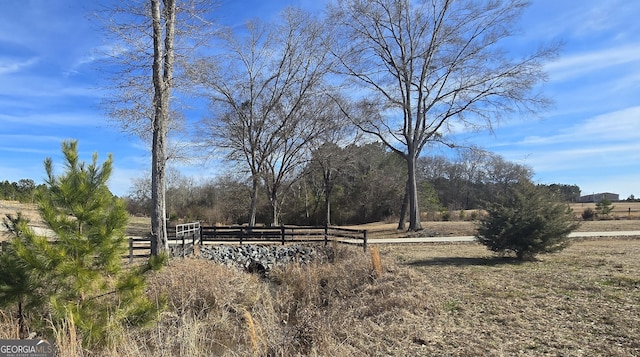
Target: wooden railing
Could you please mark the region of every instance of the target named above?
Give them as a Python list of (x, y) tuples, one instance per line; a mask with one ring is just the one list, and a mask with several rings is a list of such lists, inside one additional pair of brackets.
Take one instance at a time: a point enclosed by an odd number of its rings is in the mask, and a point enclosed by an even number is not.
[(241, 244), (250, 242), (251, 243), (276, 242), (282, 244), (300, 242), (324, 242), (326, 245), (330, 239), (339, 238), (355, 240), (361, 243), (366, 251), (367, 237), (367, 230), (361, 230), (334, 227), (310, 226), (251, 227), (244, 226), (212, 226), (208, 227), (201, 227), (201, 240), (203, 244), (209, 243), (220, 243), (235, 242)]
[[(181, 246), (182, 256), (190, 249), (197, 245), (233, 243), (240, 244), (279, 243), (281, 244), (304, 242), (318, 242), (328, 244), (329, 240), (336, 240), (343, 243), (350, 243), (362, 245), (364, 251), (367, 251), (367, 230), (350, 229), (337, 227), (307, 226), (251, 227), (238, 225), (236, 226), (200, 226), (198, 233), (192, 230), (185, 234), (169, 237), (170, 245), (174, 247)], [(147, 257), (150, 252), (150, 238), (130, 238), (129, 245), (129, 253), (130, 261), (137, 257)], [(141, 250), (146, 250), (146, 254), (138, 254)]]
[[(151, 252), (151, 238), (133, 238), (129, 237), (129, 253), (128, 257), (129, 259), (129, 263), (133, 262), (134, 258), (145, 258), (150, 256)], [(140, 251), (145, 251), (145, 254), (137, 253)]]

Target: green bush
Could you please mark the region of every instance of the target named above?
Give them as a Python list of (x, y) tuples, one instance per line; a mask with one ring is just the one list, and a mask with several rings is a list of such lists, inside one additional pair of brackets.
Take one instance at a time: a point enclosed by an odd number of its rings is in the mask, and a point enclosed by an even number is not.
[(552, 201), (552, 197), (548, 191), (529, 182), (522, 182), (510, 188), (508, 192), (497, 199), (487, 207), (487, 215), (480, 220), (477, 237), (478, 241), (492, 251), (502, 253), (511, 252), (515, 253), (518, 259), (533, 259), (536, 254), (554, 252), (564, 249), (569, 244), (568, 235), (580, 225), (573, 220), (573, 213), (567, 205)]
[(440, 209), (440, 216), (442, 221), (449, 221), (451, 218), (451, 213), (444, 207)]

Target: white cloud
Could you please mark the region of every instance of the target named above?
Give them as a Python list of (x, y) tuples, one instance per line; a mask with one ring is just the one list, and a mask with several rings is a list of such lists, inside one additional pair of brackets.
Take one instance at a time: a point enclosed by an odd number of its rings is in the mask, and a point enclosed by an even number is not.
[(611, 140), (616, 141), (638, 141), (638, 146), (640, 149), (640, 106), (636, 106), (596, 116), (561, 130), (559, 134), (545, 137), (541, 136), (529, 136), (524, 138), (519, 144), (528, 145), (538, 145), (561, 144), (580, 142), (591, 142), (595, 144), (599, 142), (607, 141)]
[[(569, 20), (571, 24), (570, 30), (577, 36), (589, 36), (595, 32), (602, 32), (617, 27), (619, 24), (619, 3), (617, 4), (613, 1), (604, 2), (602, 1), (596, 1), (586, 4), (587, 6), (576, 6), (571, 17), (573, 21)], [(585, 2), (581, 3), (585, 5)]]
[(117, 44), (112, 44), (108, 45), (104, 45), (98, 46), (90, 50), (88, 54), (80, 57), (73, 64), (70, 69), (64, 72), (64, 75), (75, 75), (80, 73), (80, 68), (86, 65), (113, 57), (117, 57), (127, 53), (130, 50), (121, 45)]
[(550, 38), (558, 38), (571, 39), (571, 42), (587, 40), (597, 34), (607, 34), (610, 39), (620, 40), (629, 39), (637, 37), (638, 23), (635, 18), (639, 10), (639, 2), (624, 0), (583, 0), (579, 1), (535, 0), (529, 9), (525, 10), (524, 16), (526, 33), (533, 39)]
[(587, 74), (596, 72), (608, 68), (616, 66), (640, 62), (640, 43), (632, 43), (613, 48), (602, 48), (594, 51), (578, 53), (561, 57), (557, 60), (546, 65), (546, 69), (550, 76), (551, 81), (562, 81), (578, 77), (583, 77)]
[[(599, 145), (596, 144), (592, 147), (586, 147), (567, 149), (552, 149), (541, 154), (537, 160), (536, 167), (543, 171), (553, 170), (580, 169), (618, 167), (630, 164), (628, 160), (634, 158), (636, 159), (640, 158), (639, 154), (632, 154), (638, 151), (638, 145), (628, 144), (613, 145), (609, 144)], [(531, 156), (537, 156), (536, 154)]]
[(37, 142), (41, 143), (46, 142), (60, 142), (61, 138), (56, 136), (37, 135), (25, 134), (0, 134), (0, 141), (5, 143), (10, 142), (18, 142), (22, 143), (29, 142)]
[(39, 58), (37, 57), (33, 57), (26, 60), (21, 60), (19, 61), (2, 58), (0, 58), (0, 75), (15, 73), (38, 62)]
[[(544, 122), (537, 126), (525, 126), (508, 131), (505, 135), (511, 135), (516, 140), (489, 145), (507, 160), (531, 166), (535, 172), (536, 180), (546, 183), (557, 183), (576, 184), (585, 192), (599, 192), (606, 191), (619, 193), (624, 199), (631, 194), (640, 195), (637, 165), (640, 161), (640, 105), (592, 116), (578, 121), (575, 116), (571, 118), (559, 117), (554, 121)], [(533, 133), (521, 140), (516, 139), (522, 131)], [(566, 120), (570, 120), (571, 125), (562, 124)]]
[(0, 114), (0, 123), (11, 123), (32, 126), (54, 126), (69, 127), (73, 126), (88, 127), (96, 127), (103, 125), (104, 119), (100, 116), (93, 113), (60, 113), (44, 114), (34, 113), (36, 114), (22, 115), (14, 115)]
[(30, 102), (33, 105), (41, 107), (43, 103), (37, 100), (40, 98), (62, 98), (77, 97), (98, 98), (104, 95), (106, 90), (103, 88), (99, 88), (97, 84), (92, 87), (63, 79), (44, 76), (24, 75), (16, 75), (5, 76), (0, 82), (0, 95), (14, 98), (21, 97), (21, 100)]

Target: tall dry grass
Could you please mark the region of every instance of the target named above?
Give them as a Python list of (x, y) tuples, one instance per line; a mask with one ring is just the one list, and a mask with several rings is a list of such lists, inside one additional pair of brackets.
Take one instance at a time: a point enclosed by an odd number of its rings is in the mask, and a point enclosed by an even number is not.
[(376, 278), (380, 278), (381, 277), (383, 272), (380, 254), (379, 249), (376, 247), (371, 247), (370, 251), (371, 253), (371, 258), (373, 271)]
[[(360, 248), (337, 246), (331, 263), (306, 266), (293, 264), (277, 268), (264, 278), (199, 259), (173, 259), (167, 268), (150, 276), (148, 294), (168, 306), (154, 325), (143, 329), (114, 330), (113, 344), (100, 351), (75, 350), (72, 326), (61, 329), (56, 343), (63, 345), (64, 356), (423, 356), (467, 356), (471, 355), (520, 356), (554, 355), (575, 356), (599, 355), (616, 356), (640, 356), (640, 335), (636, 320), (640, 313), (640, 240), (579, 240), (561, 253), (541, 257), (540, 261), (520, 263), (492, 256), (484, 247), (475, 244), (379, 246), (378, 254), (382, 274), (376, 273), (374, 251), (363, 254)], [(6, 313), (0, 315), (2, 332), (11, 331), (16, 322)]]
[[(377, 296), (378, 292), (370, 289), (376, 282), (376, 273), (369, 256), (356, 247), (334, 246), (333, 262), (309, 265), (292, 264), (276, 268), (265, 278), (200, 259), (173, 259), (168, 267), (149, 276), (148, 294), (158, 301), (166, 301), (167, 308), (159, 317), (158, 323), (151, 328), (131, 330), (119, 339), (120, 343), (101, 351), (83, 351), (72, 356), (272, 356), (318, 355), (358, 355), (351, 343), (344, 343), (353, 334), (367, 334), (357, 326), (352, 326), (353, 319), (345, 319), (345, 311), (358, 307), (358, 315), (366, 310), (368, 302), (358, 296), (367, 291)], [(335, 330), (341, 330), (337, 338)]]

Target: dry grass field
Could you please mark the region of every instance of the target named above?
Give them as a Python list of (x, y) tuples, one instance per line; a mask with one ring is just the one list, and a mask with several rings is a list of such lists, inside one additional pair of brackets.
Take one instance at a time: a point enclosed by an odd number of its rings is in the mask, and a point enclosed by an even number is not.
[[(614, 218), (621, 219), (640, 219), (640, 202), (634, 202), (621, 201), (612, 203), (613, 209), (610, 215)], [(574, 203), (570, 205), (570, 206), (577, 215), (580, 215), (586, 208), (590, 208), (595, 210), (595, 203)]]
[[(172, 259), (169, 266), (149, 276), (148, 294), (153, 298), (167, 297), (167, 309), (160, 315), (157, 323), (144, 329), (113, 330), (120, 342), (101, 351), (82, 351), (71, 325), (54, 336), (62, 356), (281, 356), (640, 356), (640, 237), (623, 239), (606, 238), (576, 241), (564, 251), (550, 255), (541, 255), (537, 261), (521, 262), (496, 256), (478, 244), (421, 244), (376, 246), (381, 255), (377, 261), (357, 247), (336, 245), (334, 262), (309, 266), (292, 265), (274, 270), (266, 278), (194, 258)], [(580, 230), (638, 230), (640, 220), (616, 219), (584, 223)], [(425, 222), (425, 229), (451, 234), (467, 233), (473, 222)], [(15, 321), (10, 310), (0, 310), (0, 339), (16, 337)], [(395, 224), (390, 228), (378, 224), (367, 229), (394, 232)]]
[[(159, 316), (159, 323), (148, 328), (113, 331), (121, 336), (120, 343), (100, 351), (82, 351), (70, 331), (61, 331), (56, 339), (65, 356), (377, 356), (640, 356), (640, 239), (579, 240), (561, 253), (541, 256), (537, 262), (521, 262), (494, 256), (478, 244), (394, 245), (379, 246), (382, 274), (376, 273), (370, 256), (355, 247), (336, 246), (335, 262), (311, 266), (290, 266), (278, 269), (265, 278), (198, 259), (173, 259), (167, 268), (150, 276), (148, 294), (153, 297), (167, 296), (168, 309)], [(0, 314), (0, 338), (12, 338), (15, 326), (7, 310)]]
[[(16, 201), (0, 200), (0, 222), (5, 218), (7, 214), (13, 215), (15, 216), (17, 212), (21, 212), (24, 216), (30, 220), (30, 225), (34, 227), (45, 228), (45, 226), (41, 219), (36, 204), (24, 204)], [(132, 216), (129, 220), (129, 225), (126, 233), (131, 236), (145, 236), (150, 230), (150, 220), (146, 217), (136, 217)], [(0, 241), (6, 239), (2, 233), (4, 228), (0, 223)]]
[[(370, 260), (357, 251), (342, 252), (353, 256), (333, 266), (306, 271), (296, 268), (278, 273), (267, 286), (276, 281), (275, 317), (261, 316), (262, 307), (256, 315), (256, 322), (262, 326), (266, 350), (283, 355), (356, 356), (559, 356), (632, 356), (640, 354), (640, 332), (636, 323), (640, 313), (640, 241), (634, 240), (581, 241), (560, 254), (547, 256), (536, 262), (520, 263), (495, 257), (476, 244), (453, 245), (381, 246), (384, 274), (375, 280)], [(283, 345), (299, 347), (289, 349)]]

